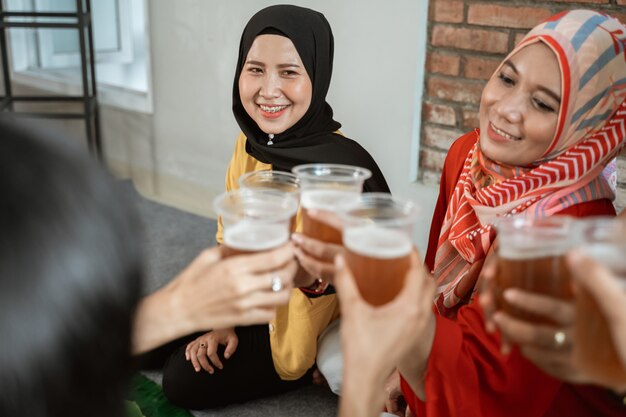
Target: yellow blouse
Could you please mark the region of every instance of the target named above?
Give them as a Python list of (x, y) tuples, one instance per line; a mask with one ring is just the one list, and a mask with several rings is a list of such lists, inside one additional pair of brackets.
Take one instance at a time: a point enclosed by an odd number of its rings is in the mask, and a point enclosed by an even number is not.
[[(315, 298), (309, 298), (298, 289), (294, 289), (287, 305), (278, 307), (276, 317), (268, 326), (274, 367), (283, 380), (295, 380), (303, 376), (314, 364), (317, 351), (317, 338), (328, 325), (332, 321), (339, 316), (339, 304), (335, 294), (328, 295)], [(263, 163), (248, 155), (245, 150), (246, 136), (241, 132), (237, 139), (234, 151), (226, 173), (226, 191), (238, 188), (237, 179), (244, 173), (261, 170), (272, 169), (272, 165)], [(223, 235), (223, 224), (218, 218), (217, 242), (222, 243)], [(300, 211), (297, 217), (297, 230), (300, 231), (302, 227)]]

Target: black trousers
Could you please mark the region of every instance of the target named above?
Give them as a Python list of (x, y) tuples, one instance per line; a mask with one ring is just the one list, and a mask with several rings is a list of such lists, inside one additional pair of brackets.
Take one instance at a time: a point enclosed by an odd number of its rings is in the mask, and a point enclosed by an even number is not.
[(225, 346), (219, 346), (218, 354), (224, 366), (222, 370), (216, 368), (212, 375), (205, 371), (195, 372), (191, 362), (185, 360), (185, 349), (188, 342), (195, 339), (196, 335), (184, 338), (185, 342), (177, 348), (167, 361), (163, 369), (163, 390), (165, 395), (173, 404), (190, 409), (200, 409), (213, 408), (279, 394), (312, 383), (311, 370), (297, 381), (283, 381), (276, 372), (272, 360), (270, 341), (267, 325), (255, 326), (239, 327), (235, 329), (239, 342), (236, 352), (227, 360), (223, 357)]

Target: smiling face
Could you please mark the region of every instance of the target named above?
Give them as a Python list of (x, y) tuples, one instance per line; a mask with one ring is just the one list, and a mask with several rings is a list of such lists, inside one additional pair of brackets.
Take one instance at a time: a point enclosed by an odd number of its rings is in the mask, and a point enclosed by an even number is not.
[(307, 72), (295, 47), (290, 39), (279, 35), (265, 34), (256, 37), (247, 55), (239, 80), (240, 99), (246, 112), (257, 124), (262, 131), (268, 134), (280, 134), (294, 125), (304, 116), (310, 105), (312, 97), (312, 83)]
[(526, 166), (542, 157), (550, 145), (556, 132), (561, 98), (561, 79), (559, 65), (555, 55), (545, 44), (538, 42), (523, 48), (509, 59), (488, 82), (483, 91), (480, 106), (480, 147), (485, 156), (496, 162), (516, 166)]

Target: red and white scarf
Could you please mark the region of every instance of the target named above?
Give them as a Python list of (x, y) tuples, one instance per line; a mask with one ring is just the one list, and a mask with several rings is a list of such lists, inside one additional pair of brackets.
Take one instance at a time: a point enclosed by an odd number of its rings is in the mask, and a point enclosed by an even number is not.
[(553, 50), (557, 57), (561, 71), (562, 98), (556, 132), (553, 141), (541, 159), (529, 168), (505, 166), (483, 156), (478, 143), (479, 132), (475, 131), (477, 142), (468, 155), (447, 209), (440, 236), (435, 260), (434, 275), (439, 287), (439, 295), (436, 301), (440, 313), (451, 316), (462, 303), (469, 300), (475, 288), (476, 274), (469, 273), (473, 265), (480, 267), (495, 238), (494, 222), (498, 217), (519, 214), (535, 217), (546, 217), (583, 202), (615, 197), (615, 163), (611, 163), (622, 147), (626, 133), (626, 27), (612, 17), (586, 10), (576, 10), (559, 14), (533, 29), (508, 56), (533, 43), (542, 41)]

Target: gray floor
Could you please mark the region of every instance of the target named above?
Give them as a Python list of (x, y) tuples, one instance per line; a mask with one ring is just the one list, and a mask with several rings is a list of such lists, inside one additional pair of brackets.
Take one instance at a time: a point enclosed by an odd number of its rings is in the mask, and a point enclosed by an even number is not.
[[(136, 201), (144, 227), (146, 263), (146, 292), (152, 291), (166, 283), (188, 264), (205, 247), (213, 245), (216, 228), (215, 221), (188, 213), (147, 200), (136, 193), (130, 182), (123, 185)], [(316, 386), (310, 386), (282, 395), (263, 399), (239, 405), (234, 405), (211, 411), (193, 412), (196, 417), (231, 417), (271, 416), (282, 417), (335, 416), (337, 412), (337, 397), (327, 389)], [(161, 376), (157, 373), (147, 374), (159, 383)]]

